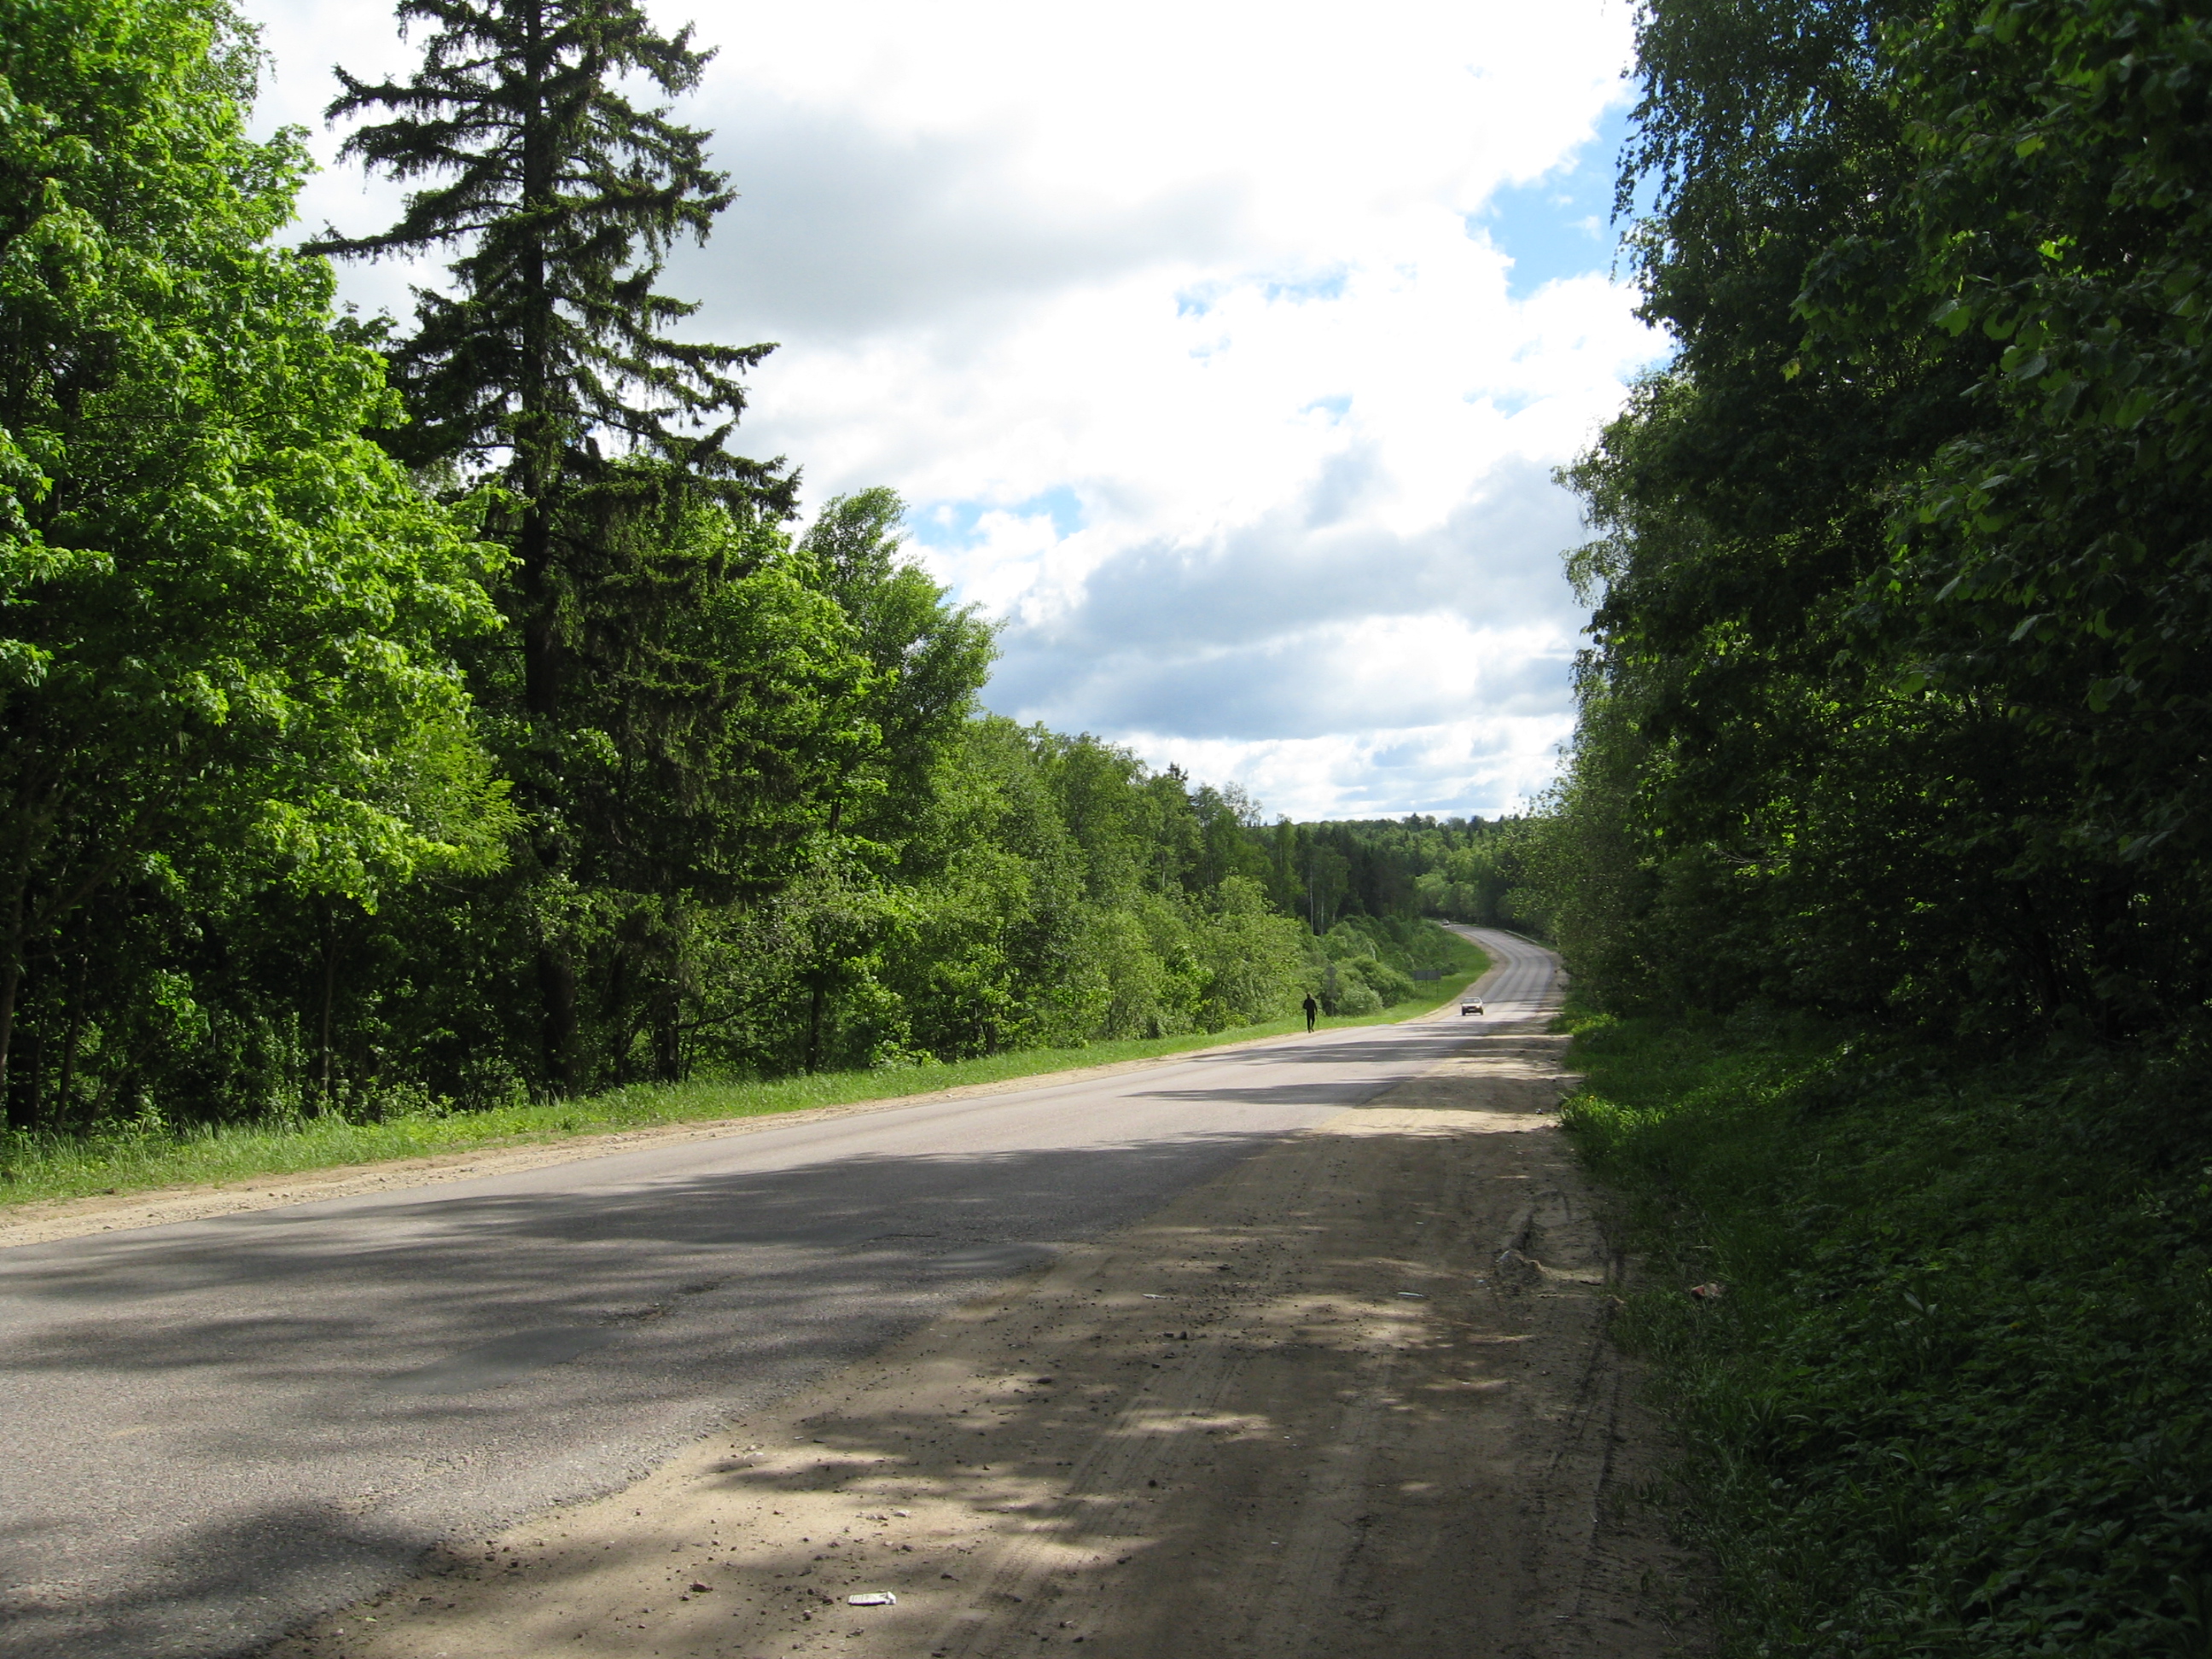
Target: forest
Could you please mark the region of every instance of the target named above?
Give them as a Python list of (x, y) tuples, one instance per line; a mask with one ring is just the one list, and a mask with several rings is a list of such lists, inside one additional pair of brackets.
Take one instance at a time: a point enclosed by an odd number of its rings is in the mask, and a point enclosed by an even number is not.
[(1636, 115), (1617, 199), (1657, 204), (1628, 229), (1626, 261), (1674, 349), (1564, 480), (1583, 495), (1594, 537), (1567, 563), (1593, 613), (1571, 760), (1534, 839), (1534, 883), (1575, 979), (1576, 1058), (1589, 1083), (1567, 1118), (1665, 1282), (1624, 1313), (1682, 1442), (1670, 1502), (1717, 1573), (1710, 1603), (1722, 1651), (1750, 1655), (2181, 1655), (2212, 1651), (2212, 1115), (2207, 1114), (2212, 854), (2212, 401), (2205, 398), (2212, 233), (2212, 22), (2200, 8), (2149, 0), (1648, 1), (1638, 15)]
[[(733, 189), (668, 106), (696, 86), (708, 57), (627, 2), (402, 5), (420, 67), (388, 83), (341, 75), (330, 116), (351, 123), (340, 161), (406, 187), (397, 222), (304, 235), (295, 205), (310, 161), (298, 132), (248, 133), (261, 58), (252, 33), (222, 0), (0, 0), (0, 1086), (11, 1132), (47, 1137), (548, 1102), (641, 1084), (932, 1064), (1013, 1050), (1222, 1030), (1285, 1015), (1311, 990), (1331, 1014), (1379, 1011), (1452, 952), (1420, 915), (1496, 920), (1510, 871), (1480, 853), (1498, 826), (1266, 826), (1255, 803), (1095, 738), (1021, 727), (982, 708), (994, 630), (902, 550), (902, 502), (884, 488), (805, 504), (796, 466), (741, 453), (745, 376), (772, 346), (701, 344), (684, 327), (696, 302), (662, 290), (669, 250), (711, 233)], [(407, 318), (361, 318), (337, 302), (337, 263), (404, 257), (439, 269)]]

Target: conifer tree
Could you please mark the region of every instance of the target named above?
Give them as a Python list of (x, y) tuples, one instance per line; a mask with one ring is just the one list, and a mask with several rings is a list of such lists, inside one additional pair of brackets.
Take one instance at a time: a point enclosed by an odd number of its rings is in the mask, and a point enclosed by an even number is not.
[[(663, 258), (678, 236), (704, 240), (732, 194), (704, 157), (708, 134), (632, 101), (622, 88), (641, 82), (672, 98), (695, 87), (709, 55), (656, 30), (633, 0), (404, 0), (401, 21), (432, 28), (414, 76), (372, 85), (343, 71), (331, 118), (385, 116), (350, 134), (342, 153), (414, 187), (396, 224), (371, 236), (328, 235), (318, 250), (362, 258), (450, 253), (443, 290), (417, 289), (413, 329), (386, 349), (412, 418), (387, 441), (416, 465), (499, 477), (507, 494), (491, 526), (515, 556), (503, 599), (520, 652), (480, 665), (479, 697), (509, 717), (508, 756), (529, 819), (527, 872), (538, 879), (544, 1087), (560, 1094), (583, 1084), (576, 917), (616, 933), (626, 905), (667, 905), (684, 878), (665, 860), (644, 872), (608, 838), (625, 833), (602, 809), (609, 770), (634, 780), (723, 752), (700, 725), (728, 726), (757, 697), (702, 695), (696, 708), (670, 706), (671, 685), (727, 684), (731, 665), (690, 675), (636, 641), (706, 636), (685, 620), (728, 610), (725, 592), (787, 544), (773, 524), (788, 514), (795, 481), (780, 466), (739, 458), (727, 446), (744, 400), (739, 377), (773, 347), (696, 344), (670, 333), (696, 306), (657, 291)], [(746, 819), (763, 848), (786, 846), (788, 834), (761, 833), (763, 817), (796, 820), (813, 776), (800, 717), (778, 729), (787, 765), (737, 764), (726, 778), (677, 777), (656, 798), (682, 818), (685, 805)], [(775, 802), (731, 803), (728, 787), (737, 777), (772, 778)], [(682, 852), (712, 826), (664, 823), (649, 840)], [(612, 903), (579, 902), (574, 895), (627, 864)], [(726, 518), (731, 531), (666, 538), (661, 526), (700, 524), (700, 511)], [(817, 632), (811, 645), (836, 678), (834, 639)], [(775, 693), (785, 706), (810, 700), (794, 682)]]
[(341, 153), (399, 181), (422, 181), (396, 225), (371, 236), (328, 236), (314, 250), (368, 258), (453, 250), (451, 293), (417, 289), (416, 330), (389, 353), (413, 420), (393, 445), (414, 463), (502, 464), (520, 503), (509, 529), (519, 566), (526, 709), (534, 720), (555, 717), (562, 682), (558, 635), (566, 553), (558, 544), (562, 506), (600, 469), (603, 446), (620, 443), (673, 463), (693, 481), (714, 480), (786, 510), (793, 485), (775, 467), (741, 459), (725, 447), (744, 401), (738, 375), (774, 349), (678, 342), (665, 331), (698, 307), (654, 290), (666, 249), (686, 233), (702, 242), (732, 194), (703, 156), (707, 134), (632, 104), (616, 82), (639, 75), (672, 97), (693, 88), (711, 55), (691, 49), (689, 27), (670, 39), (655, 31), (633, 0), (404, 0), (399, 18), (435, 26), (412, 80), (368, 84), (338, 69), (344, 92), (326, 111), (332, 120), (388, 110), (392, 118), (355, 131)]

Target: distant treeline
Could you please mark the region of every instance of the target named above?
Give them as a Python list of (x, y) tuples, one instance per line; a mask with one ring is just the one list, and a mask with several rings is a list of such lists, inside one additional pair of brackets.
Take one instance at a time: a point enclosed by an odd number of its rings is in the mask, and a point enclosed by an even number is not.
[[(284, 245), (307, 156), (293, 132), (258, 143), (245, 123), (261, 66), (250, 30), (222, 0), (0, 0), (0, 1086), (10, 1128), (46, 1131), (556, 1097), (639, 1080), (925, 1063), (1022, 1047), (1218, 1029), (1287, 1014), (1310, 989), (1334, 1012), (1379, 1009), (1450, 951), (1408, 895), (1431, 880), (1436, 914), (1490, 917), (1506, 893), (1462, 830), (1262, 827), (1251, 804), (1091, 738), (1021, 728), (980, 710), (993, 631), (899, 551), (900, 500), (881, 489), (827, 501), (798, 535), (798, 474), (732, 449), (747, 372), (772, 348), (699, 343), (658, 280), (675, 240), (706, 237), (732, 191), (705, 160), (708, 137), (638, 98), (690, 91), (707, 59), (627, 0), (499, 0), (401, 6), (425, 54), (403, 81), (342, 79), (331, 115), (356, 121), (344, 154), (409, 190), (393, 225)], [(443, 262), (409, 319), (364, 320), (336, 308), (331, 257)]]
[(1305, 920), (1316, 933), (1328, 933), (1340, 918), (1433, 918), (1543, 934), (1548, 911), (1531, 861), (1535, 826), (1528, 820), (1413, 815), (1401, 819), (1279, 822), (1266, 834), (1267, 880), (1278, 907)]

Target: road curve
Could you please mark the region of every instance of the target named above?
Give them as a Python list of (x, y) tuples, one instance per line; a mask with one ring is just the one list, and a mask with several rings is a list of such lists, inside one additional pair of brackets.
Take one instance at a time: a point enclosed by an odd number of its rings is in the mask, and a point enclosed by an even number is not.
[[(1070, 1242), (1128, 1224), (1236, 1162), (1451, 1056), (1477, 1025), (1451, 1006), (1420, 1019), (1214, 1051), (1139, 1072), (775, 1127), (458, 1182), (0, 1251), (0, 1352), (9, 1455), (0, 1465), (0, 1654), (6, 1659), (189, 1659), (251, 1650), (297, 1622), (392, 1582), (433, 1541), (486, 1532), (532, 1510), (619, 1486), (720, 1420), (772, 1401)], [(1513, 934), (1462, 928), (1496, 963), (1478, 990), (1493, 1020), (1534, 1015), (1553, 1005), (1556, 959)]]

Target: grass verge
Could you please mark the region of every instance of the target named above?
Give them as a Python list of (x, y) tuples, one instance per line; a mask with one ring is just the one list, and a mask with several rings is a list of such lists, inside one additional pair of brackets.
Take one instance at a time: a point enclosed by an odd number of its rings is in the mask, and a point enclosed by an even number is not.
[(1744, 1656), (2212, 1655), (2212, 1138), (2204, 1044), (1990, 1062), (1808, 1025), (1575, 1019), (1571, 1063), (1588, 1079), (1562, 1120), (1596, 1173), (1628, 1202), (1635, 1244), (1656, 1271), (1620, 1322), (1624, 1340), (1651, 1358), (1661, 1403), (1680, 1431), (1679, 1516), (1717, 1565), (1723, 1650)]
[[(588, 1098), (544, 1103), (520, 1103), (474, 1112), (397, 1114), (368, 1122), (332, 1117), (179, 1127), (154, 1126), (83, 1138), (19, 1133), (0, 1136), (0, 1207), (31, 1201), (210, 1183), (586, 1136), (656, 1125), (735, 1119), (875, 1101), (1186, 1052), (1301, 1031), (1303, 1015), (1218, 1032), (1096, 1043), (1079, 1049), (1030, 1049), (939, 1066), (824, 1073), (774, 1080), (635, 1085)], [(1322, 1018), (1325, 1029), (1389, 1023), (1419, 1017), (1449, 1000), (1490, 965), (1480, 950), (1453, 937), (1454, 964), (1432, 995), (1367, 1016)]]

